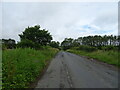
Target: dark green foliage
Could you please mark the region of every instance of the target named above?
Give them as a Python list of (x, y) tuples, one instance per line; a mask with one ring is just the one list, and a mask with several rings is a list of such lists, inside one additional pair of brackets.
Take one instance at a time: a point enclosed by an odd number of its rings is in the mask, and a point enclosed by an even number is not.
[(3, 51), (5, 49), (12, 49), (16, 47), (16, 44), (14, 39), (2, 39), (2, 44), (3, 48), (2, 46)]
[(29, 40), (25, 39), (20, 42), (18, 42), (17, 47), (25, 48), (30, 47), (28, 48), (33, 48), (35, 44), (35, 43)]
[(118, 36), (108, 35), (109, 36), (105, 35), (103, 36), (97, 35), (93, 36), (90, 36), (80, 37), (77, 39), (65, 38), (65, 39), (61, 44), (61, 45), (64, 50), (74, 47), (79, 47), (81, 45), (90, 46), (94, 48), (95, 47), (101, 50), (105, 47), (106, 48), (108, 49), (106, 50), (110, 49), (110, 50), (115, 48), (112, 47), (120, 47), (120, 41), (119, 43), (120, 39), (120, 36)]
[(82, 50), (88, 52), (92, 52), (97, 50), (97, 48), (89, 46), (82, 45), (78, 47), (77, 50)]
[(52, 43), (51, 41), (49, 45), (54, 48), (59, 48), (59, 44), (61, 43), (54, 41), (52, 41)]
[(72, 47), (73, 47), (73, 39), (71, 38), (65, 38), (63, 42), (61, 44), (61, 48), (62, 46), (63, 50), (66, 50)]
[[(82, 45), (86, 45), (98, 47), (100, 50), (101, 48), (101, 46), (106, 46), (110, 45), (117, 46), (118, 44), (118, 37), (117, 36), (109, 35), (108, 36), (106, 35), (103, 36), (97, 35), (93, 36), (81, 37), (80, 36), (81, 41), (78, 42), (82, 44)], [(79, 39), (79, 38), (78, 37), (78, 39)]]
[(107, 45), (109, 46), (104, 46), (103, 45), (102, 50), (106, 51), (113, 50), (118, 50), (118, 47), (113, 46), (111, 45)]
[(23, 41), (19, 42), (18, 41), (17, 48), (31, 48), (38, 49), (42, 49), (42, 46), (38, 44), (35, 44), (35, 43), (31, 41), (26, 39), (27, 40), (21, 40)]
[(26, 40), (26, 39), (31, 41), (35, 43), (36, 44), (43, 45), (41, 46), (46, 45), (47, 45), (51, 42), (52, 38), (52, 37), (48, 31), (44, 29), (42, 30), (40, 30), (40, 26), (39, 25), (35, 25), (37, 26), (31, 27), (26, 28), (24, 32), (23, 33), (19, 35), (21, 40), (22, 42), (22, 40)]

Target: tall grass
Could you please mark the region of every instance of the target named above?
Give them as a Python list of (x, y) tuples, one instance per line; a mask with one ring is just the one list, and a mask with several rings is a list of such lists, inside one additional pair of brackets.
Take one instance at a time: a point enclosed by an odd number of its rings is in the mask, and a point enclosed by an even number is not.
[(73, 53), (84, 56), (89, 56), (87, 57), (93, 58), (106, 63), (114, 65), (118, 67), (120, 67), (120, 63), (117, 61), (119, 60), (118, 56), (120, 56), (120, 53), (117, 51), (109, 50), (111, 51), (106, 51), (100, 50), (92, 52), (87, 52), (79, 50), (71, 49), (70, 49), (66, 51)]
[(28, 48), (23, 49), (19, 48), (18, 49), (8, 50), (3, 51), (2, 55), (3, 67), (2, 65), (3, 73), (2, 71), (3, 77), (2, 87), (3, 89), (6, 88), (27, 88), (30, 82), (33, 82), (40, 73), (44, 68), (45, 67), (48, 60), (52, 59), (55, 54), (56, 54), (58, 50), (57, 49), (47, 48), (46, 48), (42, 50), (36, 50)]

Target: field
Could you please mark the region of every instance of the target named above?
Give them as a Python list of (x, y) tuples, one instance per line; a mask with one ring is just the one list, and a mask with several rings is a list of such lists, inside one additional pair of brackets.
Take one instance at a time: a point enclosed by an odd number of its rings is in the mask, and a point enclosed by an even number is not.
[(109, 50), (111, 51), (105, 51), (99, 50), (92, 52), (87, 52), (80, 50), (78, 50), (70, 49), (66, 51), (77, 54), (82, 56), (86, 56), (92, 58), (93, 58), (100, 61), (113, 65), (118, 66), (116, 67), (120, 67), (120, 63), (118, 63), (118, 56), (120, 56), (120, 53), (117, 51)]
[(36, 77), (40, 75), (40, 73), (44, 68), (47, 64), (47, 62), (51, 60), (55, 55), (58, 51), (58, 49), (51, 48), (49, 47), (50, 48), (45, 48), (41, 50), (36, 50), (28, 48), (22, 49), (23, 48), (13, 49), (4, 50), (2, 54), (2, 61), (3, 61), (2, 65), (3, 73), (2, 71), (3, 78), (2, 76), (3, 81), (2, 86), (3, 90), (5, 88), (28, 88), (28, 87), (30, 83), (35, 81)]

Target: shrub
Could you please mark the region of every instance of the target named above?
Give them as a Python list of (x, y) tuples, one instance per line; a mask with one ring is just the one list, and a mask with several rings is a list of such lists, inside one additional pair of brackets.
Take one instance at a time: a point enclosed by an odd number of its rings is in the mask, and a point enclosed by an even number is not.
[(17, 44), (17, 47), (25, 48), (30, 47), (28, 48), (33, 48), (35, 44), (33, 44), (35, 43), (29, 40), (23, 40)]
[(79, 50), (81, 50), (89, 52), (92, 52), (97, 50), (97, 48), (89, 46), (81, 45), (82, 46), (78, 46), (80, 47), (76, 49)]
[(110, 46), (103, 46), (102, 49), (103, 50), (107, 51), (112, 50), (118, 50), (118, 48), (114, 46), (108, 45)]
[(34, 43), (33, 41), (26, 39), (27, 40), (23, 40), (17, 44), (17, 48), (33, 48), (39, 50), (39, 49), (43, 49), (43, 47), (37, 43)]

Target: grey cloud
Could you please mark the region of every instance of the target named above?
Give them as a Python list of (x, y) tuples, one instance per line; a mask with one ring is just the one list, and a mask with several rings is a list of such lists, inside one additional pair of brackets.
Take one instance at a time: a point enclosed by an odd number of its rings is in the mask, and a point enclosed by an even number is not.
[[(23, 2), (25, 3), (4, 3), (3, 10), (3, 16), (4, 14), (3, 21), (3, 38), (13, 38), (17, 40), (18, 41), (19, 39), (18, 34), (19, 34), (28, 26), (34, 25), (36, 24), (40, 24), (42, 28), (45, 28), (49, 30), (49, 31), (53, 36), (54, 40), (61, 41), (65, 38), (67, 37), (71, 37), (76, 38), (80, 36), (89, 35), (91, 35), (95, 33), (90, 29), (81, 28), (83, 24), (84, 25), (85, 25), (89, 24), (92, 28), (97, 29), (97, 27), (100, 27), (100, 30), (98, 31), (102, 30), (103, 25), (106, 29), (109, 29), (108, 26), (111, 25), (111, 27), (115, 25), (113, 24), (117, 21), (116, 20), (115, 18), (111, 19), (111, 17), (115, 17), (116, 15), (115, 8), (116, 10), (116, 4), (108, 3), (66, 3), (32, 3), (28, 3)], [(112, 11), (109, 14), (103, 13), (110, 9)], [(114, 13), (115, 11), (115, 14), (111, 14)]]

